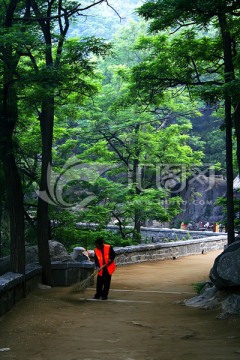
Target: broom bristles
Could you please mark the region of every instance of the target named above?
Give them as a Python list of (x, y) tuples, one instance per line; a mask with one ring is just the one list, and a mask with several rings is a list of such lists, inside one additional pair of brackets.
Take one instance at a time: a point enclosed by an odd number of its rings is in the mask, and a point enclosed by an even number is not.
[(100, 268), (95, 270), (92, 274), (82, 281), (78, 281), (78, 283), (74, 284), (71, 288), (71, 292), (84, 292), (89, 285), (90, 280), (96, 276), (100, 270), (101, 270), (107, 265), (105, 264)]

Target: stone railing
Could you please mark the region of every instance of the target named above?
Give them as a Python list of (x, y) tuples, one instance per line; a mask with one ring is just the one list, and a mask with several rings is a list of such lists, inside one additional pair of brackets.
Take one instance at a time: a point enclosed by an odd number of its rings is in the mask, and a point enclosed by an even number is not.
[[(26, 271), (25, 275), (19, 273), (7, 272), (0, 276), (0, 316), (10, 310), (18, 301), (27, 296), (30, 292), (38, 287), (42, 280), (42, 269), (40, 265), (36, 263), (32, 263), (27, 265), (26, 266)], [(94, 264), (90, 261), (81, 262), (57, 261), (51, 262), (53, 282), (53, 286), (68, 286), (86, 278), (91, 275), (94, 269)]]
[(8, 311), (20, 300), (28, 295), (32, 290), (36, 288), (41, 281), (41, 277), (42, 270), (40, 265), (34, 264), (30, 264), (26, 266), (26, 271), (25, 275), (19, 273), (7, 272), (4, 275), (0, 276), (0, 316)]
[[(142, 239), (142, 243), (163, 242), (168, 242), (182, 240), (187, 240), (204, 238), (216, 235), (227, 235), (222, 232), (216, 232), (205, 230), (206, 231), (201, 231), (185, 230), (173, 228), (145, 227), (141, 227), (140, 231)], [(79, 223), (75, 225), (80, 229), (83, 228), (95, 229), (97, 226), (95, 223), (91, 224)], [(112, 232), (119, 233), (119, 227), (115, 225), (109, 225), (105, 228)], [(134, 228), (131, 226), (126, 226), (125, 229), (127, 230), (131, 230)]]
[[(173, 229), (169, 228), (145, 227), (141, 227), (141, 231), (142, 243), (171, 242), (173, 241), (184, 240), (198, 239), (210, 237), (217, 235), (222, 236), (227, 234), (221, 232), (205, 231), (197, 231), (177, 229), (173, 228)], [(115, 225), (108, 225), (107, 228), (110, 231), (115, 232), (119, 232), (119, 227)], [(132, 226), (126, 226), (126, 229), (132, 229)]]
[(220, 234), (222, 235), (211, 236), (200, 239), (183, 240), (174, 242), (166, 243), (159, 243), (143, 244), (135, 246), (129, 246), (121, 248), (114, 248), (117, 255), (115, 263), (118, 265), (124, 265), (137, 263), (147, 261), (152, 261), (168, 259), (175, 259), (179, 257), (197, 254), (203, 254), (211, 251), (224, 249), (227, 244), (227, 234)]

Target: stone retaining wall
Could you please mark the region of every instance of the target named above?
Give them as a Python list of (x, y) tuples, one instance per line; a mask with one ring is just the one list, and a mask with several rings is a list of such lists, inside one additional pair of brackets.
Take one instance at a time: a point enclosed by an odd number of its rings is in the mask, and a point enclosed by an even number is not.
[(142, 241), (146, 243), (151, 242), (169, 242), (181, 240), (188, 240), (205, 238), (210, 237), (217, 235), (221, 235), (224, 233), (217, 232), (219, 233), (215, 233), (212, 231), (194, 231), (178, 229), (160, 228), (148, 228), (142, 227), (141, 230)]
[[(211, 237), (215, 235), (226, 235), (225, 233), (219, 232), (207, 231), (209, 230), (201, 231), (186, 230), (171, 228), (145, 227), (141, 227), (140, 231), (142, 239), (142, 243), (163, 242), (169, 242), (181, 240), (185, 240), (198, 239), (202, 238)], [(108, 225), (107, 228), (110, 231), (119, 233), (119, 227), (115, 225)], [(84, 227), (84, 224), (79, 223), (77, 227), (79, 228)], [(130, 230), (133, 229), (131, 226), (126, 226), (125, 228)], [(91, 227), (94, 229), (96, 226), (94, 223)]]
[[(40, 265), (36, 263), (32, 263), (27, 265), (26, 266), (26, 274), (24, 275), (19, 273), (7, 272), (4, 275), (0, 276), (0, 316), (8, 311), (19, 301), (28, 295), (33, 290), (37, 288), (41, 284), (42, 274), (42, 269)], [(68, 286), (86, 278), (94, 272), (94, 265), (91, 261), (79, 262), (64, 262), (56, 261), (52, 263), (53, 286)], [(94, 285), (93, 281), (90, 285)]]
[(175, 242), (167, 243), (161, 243), (143, 244), (135, 246), (129, 246), (122, 248), (114, 248), (117, 255), (115, 263), (118, 265), (124, 265), (147, 261), (152, 261), (168, 259), (175, 259), (182, 256), (186, 256), (196, 254), (201, 254), (216, 250), (223, 250), (227, 243), (227, 237), (226, 233), (221, 235), (211, 236), (200, 239), (185, 240)]
[(26, 273), (25, 275), (17, 273), (9, 272), (5, 273), (4, 275), (0, 276), (0, 316), (8, 311), (19, 301), (23, 298), (27, 296), (32, 290), (36, 288), (41, 281), (41, 273), (42, 271), (41, 266), (34, 264), (30, 264), (26, 266)]

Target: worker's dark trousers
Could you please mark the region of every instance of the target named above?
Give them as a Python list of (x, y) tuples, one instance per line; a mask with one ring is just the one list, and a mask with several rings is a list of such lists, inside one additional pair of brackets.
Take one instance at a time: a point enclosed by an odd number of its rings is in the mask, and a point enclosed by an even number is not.
[(110, 287), (111, 279), (111, 275), (104, 273), (102, 276), (98, 275), (97, 278), (96, 293), (95, 297), (108, 297), (108, 295)]

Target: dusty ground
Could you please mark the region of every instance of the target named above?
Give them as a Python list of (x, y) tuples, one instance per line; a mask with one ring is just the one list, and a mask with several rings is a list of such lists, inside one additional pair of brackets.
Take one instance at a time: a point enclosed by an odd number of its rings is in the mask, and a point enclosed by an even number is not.
[(111, 290), (107, 301), (92, 300), (94, 289), (88, 289), (82, 294), (71, 294), (68, 288), (55, 288), (48, 290), (37, 290), (19, 303), (11, 311), (0, 318), (0, 359), (35, 360), (168, 360), (185, 359), (200, 360), (231, 360), (240, 358), (240, 318), (225, 320), (217, 320), (218, 311), (197, 309), (183, 306), (178, 302), (193, 296), (193, 283), (207, 280), (210, 268), (219, 252), (212, 252), (207, 254), (163, 261), (118, 267), (112, 278)]

